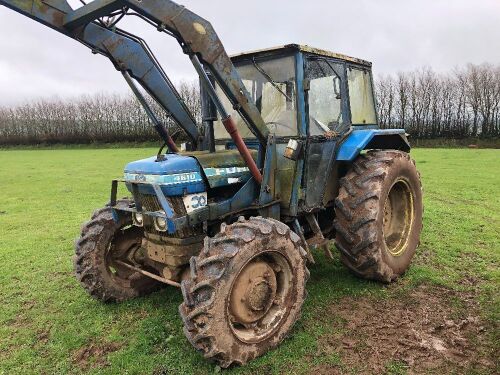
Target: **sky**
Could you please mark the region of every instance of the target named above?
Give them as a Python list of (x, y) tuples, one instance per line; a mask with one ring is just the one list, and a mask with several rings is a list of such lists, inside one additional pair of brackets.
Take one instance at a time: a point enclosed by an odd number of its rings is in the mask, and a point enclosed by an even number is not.
[[(261, 0), (241, 1), (217, 0), (184, 0), (177, 1), (211, 22), (229, 54), (291, 43), (305, 44), (372, 61), (375, 76), (411, 70), (424, 66), (432, 67), (436, 72), (445, 72), (466, 64), (487, 62), (500, 65), (500, 0)], [(0, 5), (0, 105), (14, 105), (37, 99), (70, 98), (84, 94), (105, 93), (125, 93), (129, 90), (122, 77), (105, 57), (91, 54), (88, 49), (75, 41), (12, 11)], [(123, 28), (146, 39), (173, 82), (195, 80), (195, 74), (192, 66), (175, 41), (140, 20), (133, 19), (119, 24)], [(70, 0), (70, 4), (78, 4), (77, 0)]]

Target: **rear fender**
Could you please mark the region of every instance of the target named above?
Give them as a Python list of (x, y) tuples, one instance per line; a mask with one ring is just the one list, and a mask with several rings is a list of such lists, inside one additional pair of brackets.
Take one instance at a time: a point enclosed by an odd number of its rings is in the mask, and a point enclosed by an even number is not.
[(351, 162), (357, 157), (362, 150), (369, 149), (388, 149), (399, 150), (409, 152), (411, 147), (408, 140), (404, 129), (359, 129), (351, 132), (339, 148), (336, 160)]

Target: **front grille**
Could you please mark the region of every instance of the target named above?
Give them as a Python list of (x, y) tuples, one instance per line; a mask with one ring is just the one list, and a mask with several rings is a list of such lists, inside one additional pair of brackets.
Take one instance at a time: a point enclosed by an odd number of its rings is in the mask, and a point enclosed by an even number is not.
[(139, 194), (139, 200), (144, 210), (148, 211), (152, 211), (152, 212), (161, 210), (162, 209), (157, 197), (152, 195)]
[[(183, 238), (195, 236), (202, 234), (202, 226), (200, 225), (193, 227), (182, 229), (171, 235), (165, 232), (160, 232), (155, 229), (154, 222), (152, 217), (144, 216), (144, 228), (146, 232), (157, 234), (162, 236), (166, 236), (178, 238)], [(157, 197), (155, 195), (139, 194), (138, 199), (143, 207), (143, 210), (154, 212), (163, 210)], [(177, 197), (166, 197), (175, 214), (176, 218), (187, 214), (182, 197), (175, 196)]]

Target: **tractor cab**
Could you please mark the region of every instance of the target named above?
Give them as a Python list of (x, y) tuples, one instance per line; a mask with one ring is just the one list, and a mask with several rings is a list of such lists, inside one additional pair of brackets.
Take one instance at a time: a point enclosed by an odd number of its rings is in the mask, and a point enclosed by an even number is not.
[[(370, 62), (306, 46), (291, 44), (289, 45), (233, 55), (231, 59), (238, 72), (251, 99), (258, 109), (268, 129), (277, 139), (282, 138), (318, 137), (334, 138), (346, 133), (354, 126), (377, 126), (377, 123)], [(235, 119), (238, 130), (245, 140), (256, 139), (238, 110), (232, 109), (231, 116)], [(214, 132), (216, 144), (222, 144), (231, 138), (219, 119), (214, 124)], [(216, 90), (227, 108), (234, 107), (219, 85)]]
[[(280, 181), (280, 205), (282, 212), (294, 216), (305, 210), (316, 210), (332, 203), (337, 188), (326, 189), (327, 186), (337, 186), (331, 172), (338, 146), (354, 130), (367, 130), (371, 138), (378, 126), (372, 81), (371, 62), (297, 44), (290, 44), (284, 46), (248, 52), (231, 56), (231, 60), (239, 75), (246, 91), (246, 95), (259, 111), (265, 126), (274, 138), (278, 170), (276, 178)], [(229, 148), (234, 148), (234, 144), (212, 102), (202, 99), (204, 123), (206, 127), (206, 149), (219, 152)], [(231, 94), (225, 91), (223, 86), (215, 83), (215, 90), (224, 107), (231, 110), (229, 114), (234, 120), (238, 131), (248, 148), (264, 151), (256, 135), (238, 106), (233, 106)], [(202, 98), (208, 98), (202, 87)]]

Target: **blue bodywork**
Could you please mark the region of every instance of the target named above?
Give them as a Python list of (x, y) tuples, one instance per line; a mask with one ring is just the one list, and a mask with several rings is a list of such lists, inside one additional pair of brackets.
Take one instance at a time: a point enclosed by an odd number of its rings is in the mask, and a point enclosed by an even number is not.
[[(156, 184), (161, 186), (161, 189), (166, 196), (172, 196), (197, 193), (206, 191), (206, 187), (202, 173), (202, 169), (196, 159), (193, 157), (176, 154), (167, 154), (166, 159), (161, 161), (156, 161), (156, 157), (152, 157), (132, 162), (126, 165), (124, 172), (126, 181), (148, 182)], [(151, 185), (141, 184), (139, 187), (139, 191), (144, 194), (155, 194)]]
[(354, 161), (361, 151), (365, 149), (374, 138), (378, 136), (385, 136), (394, 135), (405, 136), (405, 129), (360, 129), (358, 130), (353, 130), (339, 148), (337, 155), (336, 160), (341, 161)]
[[(194, 156), (175, 154), (167, 154), (165, 160), (157, 161), (157, 157), (152, 157), (132, 162), (126, 165), (124, 172), (124, 177), (125, 181), (154, 184), (159, 185), (166, 196), (178, 196), (203, 192), (207, 190), (207, 187), (213, 188), (235, 184), (242, 184), (246, 182), (250, 179), (251, 175), (248, 168), (243, 164), (242, 160), (232, 159), (226, 154), (227, 161), (220, 166), (207, 166), (203, 167), (203, 160), (199, 160)], [(141, 184), (139, 187), (139, 192), (145, 194), (154, 194), (152, 186), (147, 184)], [(128, 187), (131, 192), (131, 186)], [(234, 164), (230, 163), (234, 160)]]

